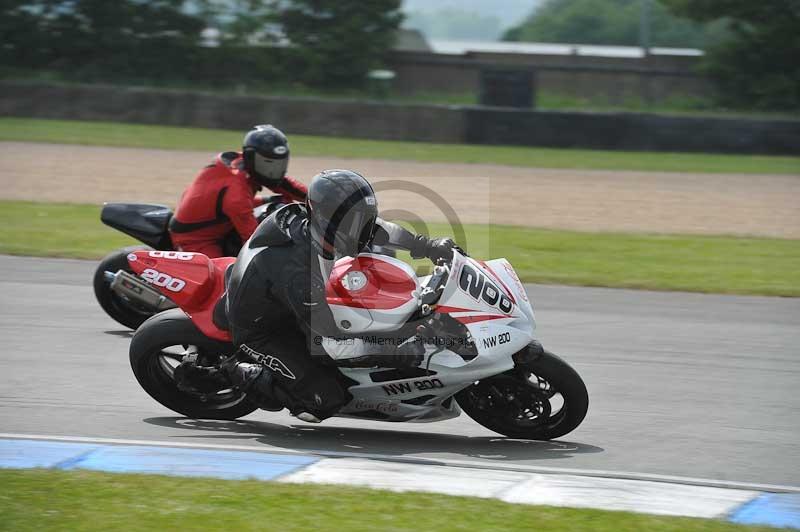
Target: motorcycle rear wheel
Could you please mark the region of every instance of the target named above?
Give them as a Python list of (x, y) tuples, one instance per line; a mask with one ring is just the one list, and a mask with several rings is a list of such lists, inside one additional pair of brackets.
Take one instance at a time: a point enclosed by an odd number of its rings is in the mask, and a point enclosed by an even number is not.
[(155, 312), (137, 306), (111, 290), (109, 281), (105, 279), (105, 272), (117, 273), (120, 269), (133, 274), (127, 260), (128, 254), (141, 250), (148, 250), (153, 248), (139, 245), (127, 247), (114, 251), (102, 259), (95, 272), (93, 280), (94, 293), (99, 304), (110, 317), (125, 327), (135, 330)]
[(232, 420), (249, 414), (259, 408), (243, 392), (233, 388), (224, 388), (205, 394), (202, 399), (196, 395), (180, 390), (174, 378), (174, 370), (188, 348), (196, 349), (199, 356), (214, 359), (229, 356), (235, 350), (232, 344), (208, 339), (181, 309), (170, 309), (157, 314), (146, 321), (135, 333), (131, 342), (129, 354), (131, 367), (138, 382), (149, 395), (165, 407), (191, 418)]
[(488, 429), (512, 438), (536, 440), (548, 440), (558, 438), (572, 431), (583, 421), (588, 409), (588, 394), (584, 383), (576, 371), (564, 361), (547, 350), (523, 369), (519, 368), (480, 381), (466, 388), (455, 395), (458, 404), (472, 419)]

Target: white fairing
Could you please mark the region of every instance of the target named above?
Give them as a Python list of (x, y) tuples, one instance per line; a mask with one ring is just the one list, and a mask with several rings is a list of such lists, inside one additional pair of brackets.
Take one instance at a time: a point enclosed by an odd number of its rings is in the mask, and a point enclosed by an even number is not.
[[(458, 338), (461, 348), (435, 338), (426, 345), (425, 359), (413, 378), (391, 369), (355, 369), (341, 368), (342, 372), (359, 383), (349, 389), (355, 398), (337, 415), (385, 420), (427, 422), (459, 416), (460, 410), (452, 395), (478, 380), (504, 372), (514, 366), (512, 356), (527, 346), (534, 338), (535, 323), (533, 309), (523, 286), (508, 261), (499, 259), (483, 263), (456, 253), (444, 289), (433, 311), (448, 314), (463, 325), (463, 338)], [(336, 319), (346, 316), (352, 324), (360, 319), (358, 327), (362, 330), (396, 330), (419, 308), (420, 302), (416, 296), (413, 310), (403, 309), (403, 323), (395, 323), (400, 314), (394, 308), (387, 312), (375, 309), (346, 309), (335, 309)], [(430, 279), (422, 278), (418, 282), (418, 295), (420, 281), (423, 287)]]

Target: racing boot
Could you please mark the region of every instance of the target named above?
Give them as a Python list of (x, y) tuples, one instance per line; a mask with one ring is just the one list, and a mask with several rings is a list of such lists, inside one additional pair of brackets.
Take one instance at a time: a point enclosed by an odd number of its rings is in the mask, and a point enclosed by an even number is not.
[(196, 357), (187, 356), (174, 370), (173, 377), (179, 390), (188, 393), (198, 395), (203, 395), (216, 392), (230, 386), (230, 382), (226, 375), (214, 367), (197, 365)]
[(296, 418), (309, 423), (321, 423), (321, 420), (313, 414), (304, 411), (299, 413), (295, 416)]
[(284, 408), (283, 404), (274, 397), (273, 375), (271, 371), (267, 370), (262, 365), (245, 362), (238, 362), (230, 363), (226, 361), (222, 366), (222, 370), (226, 372), (233, 384), (246, 392), (256, 403), (261, 408), (270, 411), (280, 411)]
[[(322, 420), (314, 414), (308, 412), (302, 403), (294, 399), (280, 386), (276, 386), (272, 388), (272, 390), (276, 401), (286, 406), (292, 415), (298, 419), (310, 423), (321, 423)], [(314, 394), (316, 404), (322, 404), (322, 399), (318, 394)]]

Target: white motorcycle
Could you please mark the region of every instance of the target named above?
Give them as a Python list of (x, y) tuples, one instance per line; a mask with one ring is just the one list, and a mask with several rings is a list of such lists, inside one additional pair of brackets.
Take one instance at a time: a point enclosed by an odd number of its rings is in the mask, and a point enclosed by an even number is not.
[[(342, 332), (370, 336), (412, 327), (427, 346), (422, 365), (414, 368), (338, 368), (353, 383), (348, 390), (353, 398), (336, 416), (395, 422), (434, 422), (458, 417), (463, 409), (470, 417), (488, 429), (513, 438), (548, 440), (570, 433), (584, 420), (588, 407), (588, 394), (580, 375), (562, 359), (544, 349), (534, 338), (535, 318), (529, 297), (510, 263), (504, 259), (478, 261), (456, 250), (451, 261), (440, 261), (431, 275), (418, 278), (410, 265), (390, 256), (367, 253), (337, 261), (327, 284), (327, 301)], [(130, 349), (130, 361), (137, 380), (152, 397), (174, 411), (195, 418), (236, 419), (259, 408), (237, 387), (218, 385), (190, 392), (176, 385), (174, 371), (180, 362), (191, 359), (204, 366), (217, 366), (235, 351), (228, 334), (213, 322), (214, 309), (224, 289), (224, 271), (235, 259), (209, 259), (202, 254), (139, 250), (128, 257), (131, 268), (158, 287), (180, 307), (152, 316), (135, 332)]]

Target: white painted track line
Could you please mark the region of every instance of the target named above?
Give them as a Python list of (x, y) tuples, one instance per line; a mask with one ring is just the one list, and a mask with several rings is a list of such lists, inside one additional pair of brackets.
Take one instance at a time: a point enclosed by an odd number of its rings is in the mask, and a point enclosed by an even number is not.
[(341, 458), (326, 458), (280, 478), (279, 482), (353, 485), (395, 491), (418, 491), (501, 499), (505, 502), (555, 506), (593, 508), (665, 515), (711, 518), (723, 517), (741, 505), (760, 495), (758, 491), (634, 480), (553, 474), (540, 474), (459, 467), (393, 463), (376, 460)]

